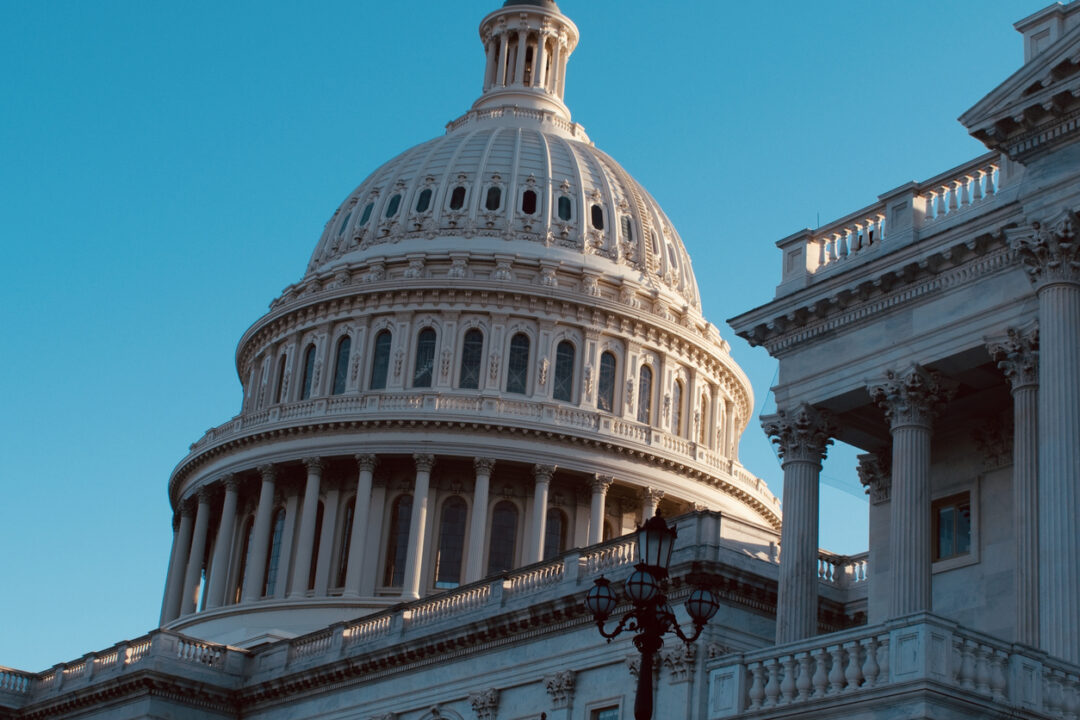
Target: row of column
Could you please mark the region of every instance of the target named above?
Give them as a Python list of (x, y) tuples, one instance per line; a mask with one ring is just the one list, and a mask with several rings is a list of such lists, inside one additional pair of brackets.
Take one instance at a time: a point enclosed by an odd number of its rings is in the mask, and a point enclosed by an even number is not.
[[(522, 28), (515, 31), (504, 31), (488, 40), (486, 49), (487, 61), (483, 89), (516, 85), (543, 89), (562, 98), (564, 85), (563, 39), (554, 33), (534, 33), (536, 40), (529, 40), (529, 29)], [(532, 72), (527, 86), (524, 80), (527, 50), (533, 48)], [(554, 41), (551, 54), (550, 73), (548, 69), (548, 40)], [(517, 45), (511, 46), (512, 35)]]
[[(282, 576), (288, 569), (288, 558), (294, 558), (289, 597), (301, 598), (307, 595), (316, 540), (320, 549), (315, 570), (316, 587), (323, 587), (329, 578), (334, 522), (323, 521), (321, 537), (316, 538), (317, 512), (325, 463), (322, 458), (307, 458), (303, 461), (307, 471), (296, 533), (296, 499), (290, 500), (279, 550)], [(162, 624), (195, 611), (202, 579), (214, 491), (204, 486), (196, 493), (197, 501), (182, 502), (179, 523), (175, 533), (161, 616)], [(260, 467), (261, 485), (240, 592), (241, 603), (261, 600), (265, 584), (278, 473), (275, 465)], [(403, 600), (420, 598), (430, 500), (430, 477), (436, 459), (432, 455), (416, 454), (412, 509), (402, 591)], [(373, 487), (373, 473), (378, 459), (373, 455), (357, 455), (356, 502), (351, 522), (343, 596), (359, 597)], [(239, 498), (240, 480), (234, 474), (223, 479), (224, 497), (208, 578), (205, 606), (208, 610), (225, 604)], [(483, 561), (489, 536), (487, 519), (493, 459), (475, 458), (475, 482), (464, 583), (480, 580), (485, 572)], [(522, 555), (524, 565), (542, 561), (550, 485), (557, 467), (539, 464), (533, 467), (534, 490), (531, 530)], [(590, 479), (591, 496), (588, 544), (602, 542), (607, 493), (615, 479), (609, 475), (596, 475)], [(642, 492), (644, 518), (653, 516), (663, 492), (649, 488)], [(337, 507), (336, 498), (327, 502), (328, 509)]]

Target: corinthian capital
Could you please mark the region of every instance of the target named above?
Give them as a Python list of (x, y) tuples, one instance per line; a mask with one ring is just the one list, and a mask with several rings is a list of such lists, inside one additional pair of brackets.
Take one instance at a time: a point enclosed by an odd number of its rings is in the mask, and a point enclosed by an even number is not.
[(533, 468), (533, 472), (534, 480), (539, 483), (550, 483), (552, 477), (556, 469), (556, 466), (550, 465), (536, 464)]
[(857, 456), (858, 466), (857, 470), (860, 481), (870, 496), (871, 501), (874, 505), (890, 501), (891, 487), (891, 454), (888, 450), (881, 453), (870, 453)]
[(422, 472), (430, 472), (435, 464), (435, 455), (418, 453), (413, 455), (413, 456), (417, 471)]
[(478, 474), (485, 474), (490, 476), (496, 463), (496, 460), (491, 458), (476, 457), (474, 460), (474, 468)]
[(589, 481), (590, 488), (594, 493), (598, 493), (605, 496), (608, 490), (614, 481), (614, 476), (597, 473)]
[(987, 344), (988, 351), (1010, 383), (1013, 391), (1024, 387), (1038, 384), (1038, 354), (1039, 340), (1037, 327), (1026, 332), (1010, 328), (1005, 336), (989, 340)]
[(1065, 210), (1046, 222), (1033, 222), (1030, 227), (1006, 230), (1006, 236), (1037, 290), (1045, 286), (1059, 283), (1080, 284), (1080, 217), (1071, 210)]
[(872, 400), (884, 410), (892, 428), (913, 425), (930, 427), (934, 418), (955, 392), (956, 384), (917, 364), (913, 364), (904, 371), (889, 371), (884, 380), (867, 388)]
[(761, 417), (762, 426), (765, 432), (778, 447), (779, 454), (784, 464), (791, 462), (811, 462), (820, 464), (826, 455), (828, 445), (832, 443), (830, 436), (833, 430), (827, 414), (804, 402), (793, 410), (780, 410), (775, 414)]

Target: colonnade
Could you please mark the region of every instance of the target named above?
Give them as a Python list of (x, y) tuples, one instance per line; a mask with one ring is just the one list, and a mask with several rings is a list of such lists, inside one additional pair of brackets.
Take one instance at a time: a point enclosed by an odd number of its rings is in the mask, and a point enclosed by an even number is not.
[[(419, 453), (412, 456), (412, 483), (396, 488), (412, 497), (401, 586), (384, 588), (379, 582), (379, 565), (393, 542), (394, 522), (386, 479), (374, 480), (379, 458), (370, 454), (354, 455), (356, 474), (325, 481), (329, 464), (340, 470), (341, 458), (304, 457), (303, 485), (285, 476), (295, 474), (281, 463), (259, 466), (257, 502), (251, 507), (255, 492), (242, 493), (248, 473), (230, 474), (202, 486), (179, 503), (161, 616), (162, 625), (194, 612), (267, 599), (295, 600), (332, 595), (353, 598), (400, 593), (402, 600), (416, 599), (435, 587), (435, 569), (441, 558), (434, 514), (439, 493), (432, 485), (434, 455)], [(493, 509), (511, 486), (520, 486), (523, 478), (516, 474), (501, 486), (502, 494), (491, 493), (491, 478), (497, 461), (491, 458), (473, 459), (474, 481), (462, 543), (460, 585), (480, 580), (488, 571), (485, 554), (492, 542)], [(521, 502), (531, 510), (519, 535), (521, 547), (514, 551), (517, 566), (544, 560), (552, 483), (558, 468), (539, 463), (531, 468), (532, 484), (531, 503)], [(588, 476), (588, 515), (575, 523), (573, 510), (562, 529), (564, 543), (591, 544), (604, 541), (605, 519), (616, 536), (625, 527), (611, 528), (607, 494), (615, 481), (611, 475)], [(640, 512), (633, 510), (634, 519), (652, 517), (665, 493), (652, 488), (638, 489)], [(561, 474), (561, 484), (581, 485), (581, 478)], [(443, 492), (442, 496), (471, 496), (462, 488)], [(344, 510), (353, 502), (351, 516)]]

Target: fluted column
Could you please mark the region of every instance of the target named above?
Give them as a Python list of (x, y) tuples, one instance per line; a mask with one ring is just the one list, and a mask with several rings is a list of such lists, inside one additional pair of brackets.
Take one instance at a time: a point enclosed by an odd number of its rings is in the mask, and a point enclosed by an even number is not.
[(403, 599), (416, 599), (420, 598), (421, 570), (428, 510), (430, 473), (434, 463), (434, 456), (427, 454), (413, 454), (416, 465), (416, 471), (409, 539), (407, 548), (405, 573), (402, 595)]
[(589, 544), (593, 545), (603, 541), (603, 528), (606, 505), (606, 495), (614, 480), (613, 476), (597, 474), (590, 480), (591, 498), (591, 506), (589, 532)]
[(499, 52), (497, 58), (498, 65), (497, 69), (496, 84), (501, 87), (506, 85), (507, 56), (508, 50), (509, 36), (509, 32), (502, 32), (499, 37)]
[(376, 456), (369, 454), (355, 455), (358, 468), (358, 477), (352, 527), (350, 533), (350, 543), (344, 592), (344, 596), (355, 597), (359, 596), (361, 573), (364, 559), (363, 554), (366, 529), (370, 512), (373, 472), (377, 462)]
[(231, 541), (233, 535), (238, 498), (239, 482), (237, 476), (229, 474), (224, 480), (225, 495), (223, 501), (221, 518), (215, 542), (206, 608), (215, 608), (221, 606), (224, 601), (228, 571), (229, 558), (232, 550)]
[(776, 642), (781, 645), (817, 635), (818, 599), (818, 560), (819, 476), (830, 440), (831, 429), (826, 414), (807, 404), (803, 404), (792, 410), (784, 410), (762, 418), (763, 429), (778, 446), (784, 473), (781, 540), (776, 627)]
[(917, 364), (901, 372), (890, 371), (884, 381), (868, 388), (872, 399), (883, 409), (890, 424), (892, 448), (891, 525), (890, 529), (891, 579), (890, 613), (893, 618), (932, 609), (932, 548), (930, 508), (930, 449), (933, 418), (953, 392), (953, 386), (935, 373), (929, 372)]
[(248, 602), (258, 600), (262, 595), (265, 581), (266, 565), (271, 518), (273, 508), (277, 468), (273, 465), (264, 465), (259, 468), (262, 479), (259, 499), (252, 531), (248, 561), (245, 573), (242, 600)]
[(324, 464), (321, 458), (311, 457), (303, 460), (307, 470), (307, 477), (301, 515), (299, 534), (295, 553), (294, 569), (290, 591), (290, 597), (302, 597), (306, 595), (309, 584), (317, 518), (317, 512), (323, 468)]
[(538, 35), (537, 47), (534, 56), (532, 84), (533, 87), (543, 87), (545, 79), (546, 47), (546, 37), (542, 31)]
[(1050, 221), (1007, 233), (1033, 283), (1038, 301), (1039, 346), (1037, 406), (1038, 442), (1037, 490), (1039, 514), (1039, 645), (1044, 651), (1074, 663), (1080, 662), (1080, 534), (1080, 521), (1078, 517), (1080, 462), (1080, 324), (1080, 217), (1068, 210)]
[(655, 515), (658, 505), (665, 495), (664, 491), (648, 487), (641, 490), (642, 508), (642, 523)]
[(524, 85), (524, 73), (526, 53), (527, 30), (519, 29), (517, 35), (517, 46), (515, 62), (515, 72), (513, 80), (514, 84), (519, 85)]
[(194, 519), (194, 504), (189, 501), (181, 501), (179, 513), (180, 517), (178, 530), (174, 538), (174, 544), (166, 586), (161, 618), (162, 625), (175, 619), (179, 616), (183, 585), (190, 548)]
[(543, 557), (546, 528), (546, 520), (550, 482), (556, 467), (552, 465), (544, 465), (538, 464), (533, 467), (534, 485), (533, 520), (532, 524), (533, 539), (529, 549), (533, 556), (526, 559), (526, 563), (531, 562), (539, 562)]
[(181, 616), (197, 611), (197, 596), (200, 583), (207, 538), (210, 512), (209, 504), (211, 497), (209, 489), (205, 486), (198, 489), (198, 502), (196, 512), (190, 552), (185, 575), (184, 588), (180, 609)]
[(496, 460), (488, 458), (474, 458), (475, 484), (470, 522), (470, 538), (466, 561), (465, 583), (470, 583), (480, 579), (483, 575), (483, 566), (484, 552), (487, 542), (487, 516), (490, 478)]

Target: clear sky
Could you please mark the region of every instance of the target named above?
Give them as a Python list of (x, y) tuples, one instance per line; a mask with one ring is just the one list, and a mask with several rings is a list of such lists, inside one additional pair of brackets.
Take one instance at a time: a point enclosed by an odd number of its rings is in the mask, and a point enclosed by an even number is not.
[[(108, 0), (27, 2), (0, 1), (0, 269), (0, 408), (0, 664), (37, 671), (156, 627), (171, 538), (167, 477), (190, 443), (239, 411), (240, 389), (233, 362), (236, 342), (284, 286), (300, 278), (324, 224), (345, 195), (387, 158), (440, 132), (479, 95), (484, 64), (478, 22), (502, 0), (283, 3), (263, 0), (176, 3)], [(707, 318), (720, 327), (763, 405), (776, 368), (765, 352), (734, 337), (724, 320), (770, 300), (780, 274), (777, 239), (868, 205), (893, 186), (934, 175), (983, 152), (954, 119), (1020, 66), (1023, 44), (1010, 24), (1046, 5), (1043, 0), (920, 2), (659, 2), (561, 0), (583, 36), (567, 70), (566, 98), (577, 122), (653, 194), (676, 225), (693, 259)], [(825, 463), (821, 545), (847, 554), (865, 549), (867, 504), (860, 496), (851, 449), (838, 448)], [(741, 443), (742, 462), (781, 494), (780, 468), (755, 418)]]

